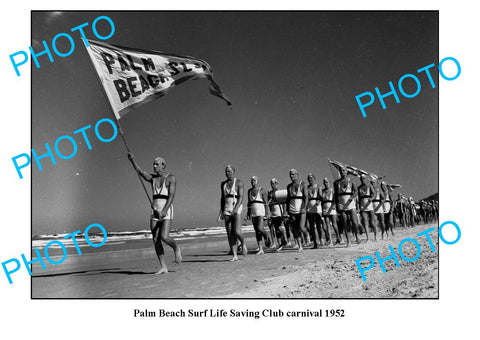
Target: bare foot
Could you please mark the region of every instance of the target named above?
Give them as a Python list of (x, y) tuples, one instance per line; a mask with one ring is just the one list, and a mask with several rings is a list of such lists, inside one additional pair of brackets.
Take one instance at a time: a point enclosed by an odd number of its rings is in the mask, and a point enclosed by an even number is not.
[(228, 261), (232, 262), (237, 261), (239, 260), (237, 256), (234, 256), (233, 258)]
[(299, 253), (304, 251), (303, 247), (299, 247), (298, 251)]
[(243, 245), (243, 255), (245, 258), (248, 252), (248, 250), (246, 246), (247, 245)]
[(164, 274), (168, 273), (168, 269), (167, 267), (163, 267), (159, 269), (160, 270), (156, 272), (155, 275)]
[(182, 261), (182, 257), (181, 250), (178, 246), (177, 249), (175, 252), (175, 262), (177, 263), (181, 263)]
[(262, 249), (258, 250), (256, 253), (257, 255), (262, 254), (264, 254), (264, 250)]

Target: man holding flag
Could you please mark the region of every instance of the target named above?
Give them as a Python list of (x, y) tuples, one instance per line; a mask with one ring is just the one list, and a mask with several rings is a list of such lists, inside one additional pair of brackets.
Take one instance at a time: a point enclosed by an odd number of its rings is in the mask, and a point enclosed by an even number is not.
[[(116, 120), (119, 132), (128, 153), (128, 157), (137, 173), (153, 210), (151, 218), (151, 228), (156, 251), (161, 267), (157, 274), (162, 274), (168, 272), (164, 257), (164, 251), (162, 241), (169, 245), (175, 252), (175, 261), (179, 264), (182, 260), (181, 250), (169, 235), (171, 225), (173, 217), (173, 202), (175, 194), (176, 182), (175, 176), (165, 171), (166, 163), (163, 158), (158, 157), (153, 161), (154, 174), (148, 174), (142, 170), (135, 161), (127, 143), (119, 122), (122, 117), (133, 109), (154, 99), (164, 96), (172, 88), (188, 80), (207, 78), (210, 82), (210, 93), (224, 99), (230, 107), (231, 104), (214, 80), (212, 70), (209, 64), (202, 60), (194, 57), (182, 56), (150, 50), (117, 46), (87, 39), (84, 39), (85, 48), (95, 69)], [(153, 200), (151, 200), (142, 179), (150, 183), (152, 187)]]
[(141, 169), (134, 160), (133, 154), (129, 153), (128, 158), (139, 175), (146, 181), (150, 183), (152, 187), (153, 197), (151, 221), (151, 229), (156, 253), (160, 263), (160, 270), (155, 274), (163, 274), (168, 272), (164, 256), (164, 250), (162, 241), (172, 247), (175, 253), (175, 262), (180, 263), (182, 260), (181, 250), (173, 239), (169, 234), (173, 216), (173, 202), (175, 194), (176, 184), (175, 176), (165, 171), (166, 163), (164, 159), (160, 157), (155, 158), (153, 165), (154, 174), (148, 174)]

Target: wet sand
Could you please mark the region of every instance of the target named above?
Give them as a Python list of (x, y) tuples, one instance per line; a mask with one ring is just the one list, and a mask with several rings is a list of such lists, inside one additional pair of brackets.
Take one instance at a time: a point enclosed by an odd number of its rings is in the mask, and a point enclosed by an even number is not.
[[(32, 281), (32, 298), (438, 298), (438, 252), (432, 253), (425, 237), (417, 237), (416, 234), (433, 226), (422, 225), (410, 229), (396, 228), (396, 235), (388, 240), (365, 243), (365, 235), (361, 237), (363, 242), (359, 245), (353, 243), (349, 249), (342, 245), (317, 249), (307, 249), (301, 254), (289, 248), (278, 253), (270, 251), (263, 255), (250, 254), (234, 263), (229, 262), (226, 237), (219, 237), (195, 242), (180, 243), (183, 251), (183, 261), (180, 265), (173, 262), (173, 251), (167, 248), (166, 255), (170, 273), (162, 275), (153, 275), (159, 268), (151, 240), (135, 241), (110, 246), (107, 251), (77, 255), (69, 255), (64, 263), (57, 265), (47, 265), (47, 271), (35, 266)], [(363, 281), (354, 260), (364, 256), (374, 256), (376, 249), (384, 257), (388, 256), (388, 244), (396, 250), (400, 241), (407, 237), (417, 238), (422, 250), (421, 256), (414, 262), (407, 263), (398, 256), (401, 266), (397, 267), (392, 259), (384, 263), (388, 271), (384, 274), (378, 265), (366, 272), (367, 282)], [(414, 247), (404, 246), (405, 256), (414, 257), (416, 252)], [(254, 250), (256, 242), (252, 234), (248, 236), (247, 241), (250, 251)], [(436, 248), (438, 248), (437, 226), (431, 234)]]

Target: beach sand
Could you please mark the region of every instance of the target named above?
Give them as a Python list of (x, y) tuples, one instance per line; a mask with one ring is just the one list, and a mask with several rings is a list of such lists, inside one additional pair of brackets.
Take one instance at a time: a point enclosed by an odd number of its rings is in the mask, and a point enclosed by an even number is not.
[[(69, 256), (63, 264), (47, 266), (47, 271), (35, 266), (32, 281), (32, 298), (438, 298), (438, 252), (432, 253), (425, 237), (415, 236), (434, 225), (422, 225), (410, 229), (396, 228), (396, 235), (388, 240), (352, 245), (349, 249), (343, 245), (318, 249), (307, 249), (301, 254), (290, 248), (279, 253), (269, 252), (264, 255), (251, 254), (234, 263), (229, 262), (226, 236), (194, 242), (181, 243), (184, 261), (180, 264), (173, 263), (173, 251), (169, 248), (165, 251), (170, 273), (163, 275), (153, 275), (159, 266), (150, 240), (139, 241), (112, 246), (108, 251)], [(417, 239), (423, 252), (415, 262), (407, 263), (399, 257), (400, 267), (396, 267), (393, 260), (385, 261), (387, 272), (383, 273), (379, 265), (366, 272), (367, 282), (363, 281), (354, 260), (364, 256), (375, 257), (374, 252), (378, 251), (384, 257), (389, 256), (388, 245), (397, 250), (399, 242), (407, 236)], [(405, 256), (412, 258), (416, 253), (415, 247), (406, 244), (403, 248)], [(246, 241), (252, 251), (257, 246), (254, 237), (250, 234)], [(438, 235), (436, 225), (435, 231), (430, 234), (438, 251)]]

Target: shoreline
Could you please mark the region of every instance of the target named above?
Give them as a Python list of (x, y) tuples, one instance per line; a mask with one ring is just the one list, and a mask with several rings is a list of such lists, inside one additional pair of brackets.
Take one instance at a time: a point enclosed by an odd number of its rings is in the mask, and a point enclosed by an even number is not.
[[(254, 235), (246, 235), (250, 253), (246, 258), (233, 263), (229, 262), (228, 245), (225, 236), (205, 242), (184, 242), (182, 248), (184, 261), (180, 264), (173, 263), (173, 251), (169, 248), (165, 250), (169, 273), (165, 275), (154, 275), (158, 265), (151, 241), (142, 248), (126, 249), (136, 243), (116, 245), (125, 249), (74, 256), (71, 261), (42, 270), (37, 267), (32, 278), (32, 298), (223, 298), (231, 299), (256, 298), (434, 298), (438, 298), (438, 252), (430, 253), (426, 240), (418, 239), (423, 251), (419, 259), (411, 263), (401, 262), (401, 266), (396, 268), (393, 260), (386, 262), (387, 272), (383, 273), (378, 265), (366, 272), (367, 282), (363, 281), (354, 261), (363, 256), (374, 256), (375, 249), (386, 258), (389, 244), (395, 249), (403, 238), (413, 236), (432, 225), (421, 225), (410, 229), (396, 228), (396, 235), (389, 240), (366, 243), (354, 244), (348, 249), (344, 245), (314, 249), (306, 249), (302, 254), (288, 248), (278, 253), (270, 251), (263, 255), (255, 255), (251, 253), (256, 245)], [(434, 243), (439, 241), (435, 234)]]

